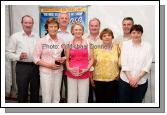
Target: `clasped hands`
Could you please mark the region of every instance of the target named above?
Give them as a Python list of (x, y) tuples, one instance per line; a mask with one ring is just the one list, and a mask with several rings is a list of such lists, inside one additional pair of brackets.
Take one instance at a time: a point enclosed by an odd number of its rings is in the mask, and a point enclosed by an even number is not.
[(70, 71), (73, 76), (80, 76), (87, 72), (89, 69), (88, 68), (82, 69), (78, 68), (80, 67), (69, 68), (71, 67), (67, 68), (68, 70), (69, 71)]
[(135, 76), (132, 76), (128, 78), (130, 86), (134, 88), (136, 88), (138, 86), (137, 82), (138, 84), (139, 78)]

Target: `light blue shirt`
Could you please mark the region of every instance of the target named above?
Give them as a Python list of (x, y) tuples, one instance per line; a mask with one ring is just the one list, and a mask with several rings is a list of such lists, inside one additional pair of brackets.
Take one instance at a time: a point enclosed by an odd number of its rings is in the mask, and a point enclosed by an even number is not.
[(62, 39), (60, 38), (62, 38), (65, 44), (66, 44), (73, 40), (73, 37), (71, 33), (67, 31), (65, 32), (64, 32), (59, 29), (57, 34), (58, 38)]

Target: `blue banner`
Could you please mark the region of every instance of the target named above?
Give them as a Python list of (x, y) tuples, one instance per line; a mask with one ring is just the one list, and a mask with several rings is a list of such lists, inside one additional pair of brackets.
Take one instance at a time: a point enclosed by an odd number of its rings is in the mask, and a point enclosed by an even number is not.
[(62, 6), (63, 7), (59, 6), (57, 7), (40, 7), (40, 37), (46, 36), (45, 35), (46, 31), (44, 26), (46, 22), (47, 19), (51, 17), (53, 17), (57, 19), (60, 12), (65, 12), (69, 14), (70, 18), (70, 22), (68, 27), (67, 30), (70, 31), (71, 27), (71, 25), (75, 22), (80, 22), (84, 27), (84, 32), (87, 32), (87, 6), (75, 6), (71, 7), (67, 6), (68, 7)]

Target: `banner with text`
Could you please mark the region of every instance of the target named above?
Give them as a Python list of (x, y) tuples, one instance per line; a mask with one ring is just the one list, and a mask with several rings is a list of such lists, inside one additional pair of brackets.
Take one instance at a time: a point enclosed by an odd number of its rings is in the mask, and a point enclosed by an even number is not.
[(79, 22), (82, 23), (83, 27), (84, 25), (84, 31), (87, 32), (87, 6), (71, 6), (73, 7), (65, 6), (59, 6), (57, 7), (40, 7), (40, 37), (46, 36), (45, 35), (46, 31), (44, 26), (46, 22), (47, 19), (51, 17), (53, 17), (57, 19), (59, 14), (60, 13), (62, 12), (63, 13), (65, 12), (69, 14), (70, 18), (70, 22), (68, 28), (66, 29), (70, 32), (71, 25), (75, 22)]

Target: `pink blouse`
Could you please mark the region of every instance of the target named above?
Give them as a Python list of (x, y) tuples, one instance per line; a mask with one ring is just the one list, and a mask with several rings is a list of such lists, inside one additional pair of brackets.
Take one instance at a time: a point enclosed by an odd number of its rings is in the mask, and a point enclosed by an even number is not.
[[(80, 49), (75, 48), (71, 48), (69, 52), (70, 56), (69, 63), (69, 67), (72, 68), (79, 67), (80, 72), (83, 70), (81, 69), (86, 69), (88, 65), (88, 48), (78, 48)], [(82, 75), (80, 76), (74, 76), (70, 73), (72, 72), (66, 71), (65, 73), (68, 77), (76, 79), (85, 79), (90, 77), (91, 73), (92, 72), (88, 71)]]
[[(33, 57), (34, 63), (36, 63), (41, 60), (48, 63), (52, 64), (56, 62), (55, 61), (57, 57), (61, 57), (61, 53), (63, 50), (62, 46), (64, 43), (64, 41), (63, 40), (59, 38), (55, 41), (51, 39), (49, 35), (47, 35), (45, 36), (38, 41), (37, 40), (36, 46), (34, 50)], [(62, 72), (63, 70), (63, 66), (61, 65), (60, 69), (56, 70), (54, 70), (41, 66), (40, 67), (40, 71), (47, 73), (53, 72), (54, 73)]]

